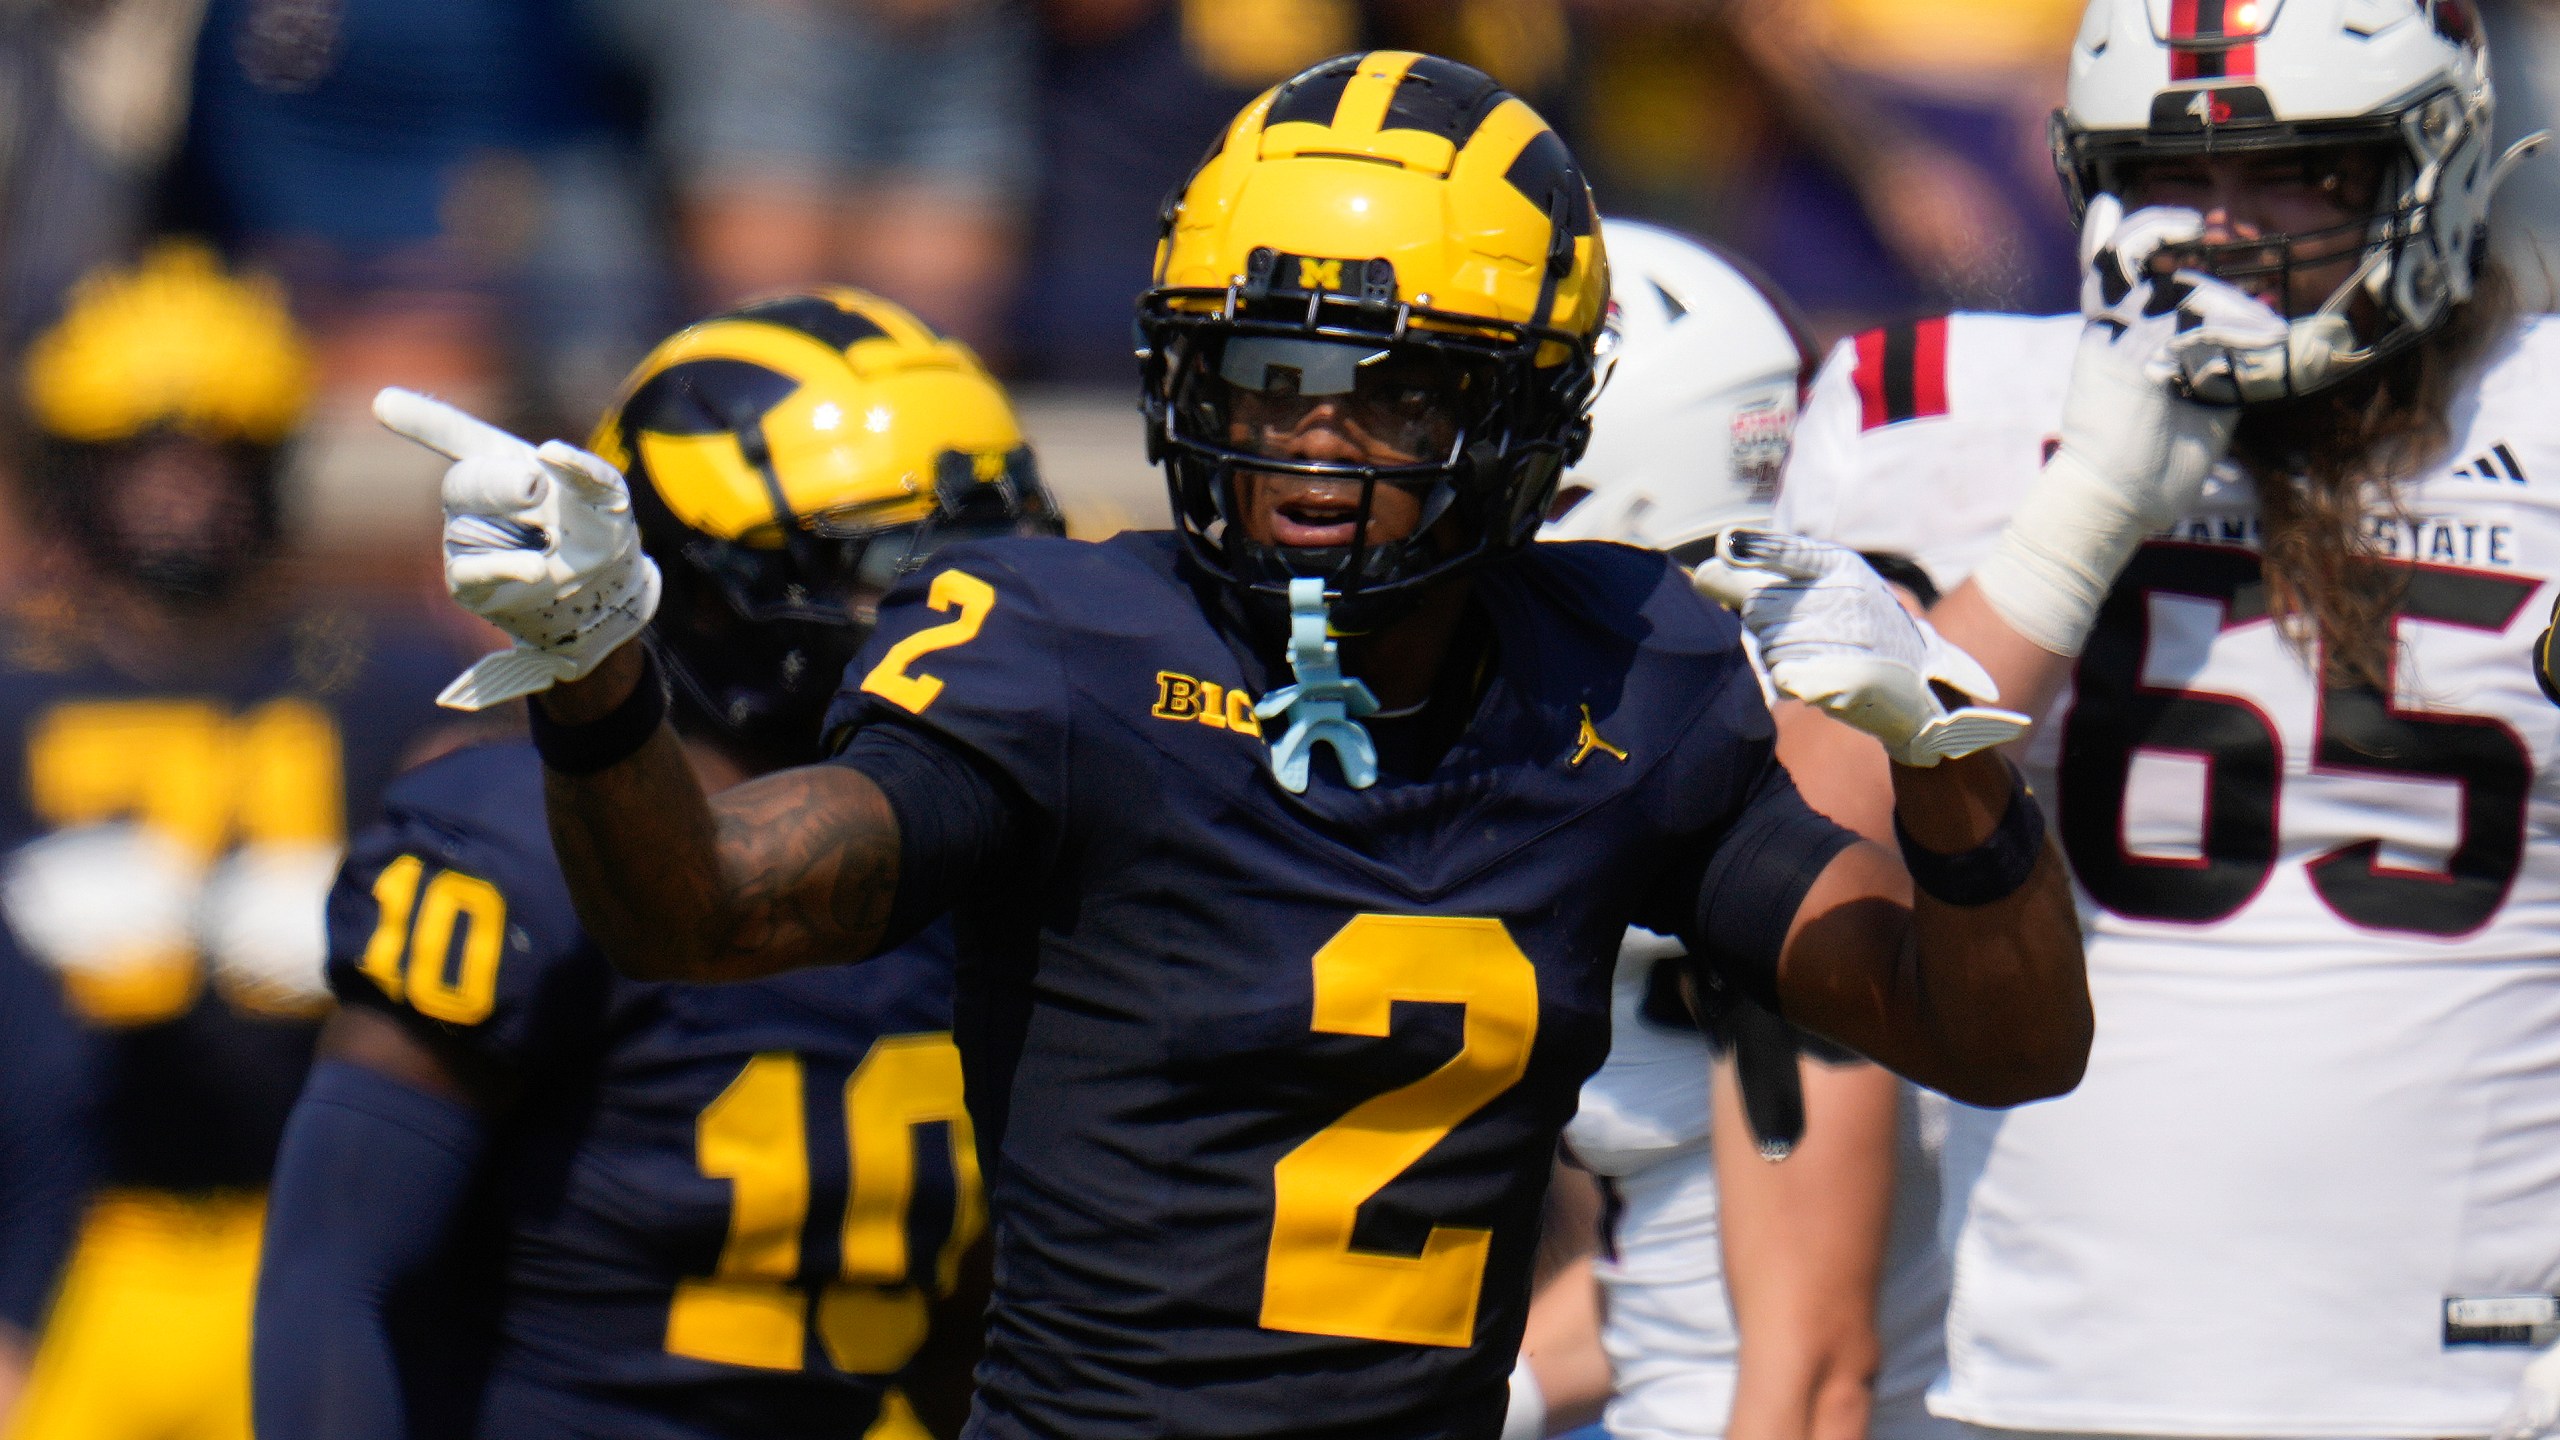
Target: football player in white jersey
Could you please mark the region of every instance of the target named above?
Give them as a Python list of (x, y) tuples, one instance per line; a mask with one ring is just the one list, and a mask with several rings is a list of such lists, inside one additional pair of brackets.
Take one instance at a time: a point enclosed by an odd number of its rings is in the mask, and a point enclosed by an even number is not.
[[(1936, 1158), (1911, 1087), (1838, 1051), (1798, 1062), (1799, 1035), (1765, 1011), (1732, 1004), (1715, 1025), (1722, 1064), (1677, 985), (1678, 942), (1635, 929), (1622, 947), (1613, 995), (1611, 1057), (1585, 1085), (1565, 1142), (1576, 1166), (1558, 1184), (1599, 1187), (1597, 1253), (1554, 1285), (1601, 1285), (1600, 1323), (1576, 1338), (1547, 1335), (1538, 1318), (1552, 1310), (1588, 1316), (1591, 1308), (1544, 1292), (1531, 1324), (1531, 1368), (1557, 1413), (1586, 1412), (1614, 1376), (1605, 1419), (1612, 1440), (1706, 1440), (1736, 1433), (1920, 1440), (1956, 1430), (1924, 1412), (1920, 1393), (1939, 1370), (1946, 1275), (1936, 1240)], [(1714, 250), (1662, 228), (1610, 220), (1614, 348), (1587, 455), (1566, 478), (1544, 538), (1615, 539), (1701, 560), (1725, 527), (1766, 522), (1814, 350), (1780, 300)], [(1605, 1350), (1606, 1363), (1566, 1364), (1566, 1349)]]
[[(2078, 880), (2099, 1029), (2087, 1078), (2073, 1095), (2004, 1115), (1958, 1109), (1946, 1150), (1954, 1288), (1937, 1413), (2001, 1431), (2186, 1436), (2442, 1437), (2489, 1434), (2560, 1305), (2560, 715), (2538, 697), (2530, 651), (2560, 558), (2560, 324), (2519, 316), (2485, 243), (2489, 201), (2514, 156), (2491, 150), (2488, 55), (2468, 0), (2094, 0), (2076, 43), (2055, 145), (2068, 190), (2086, 212), (2084, 321), (1960, 315), (1865, 335), (1832, 356), (1808, 404), (1775, 523), (1852, 547), (1907, 551), (1953, 592), (1931, 617), (2041, 723), (2024, 749)], [(1785, 614), (1754, 602), (1762, 644), (1784, 641)]]

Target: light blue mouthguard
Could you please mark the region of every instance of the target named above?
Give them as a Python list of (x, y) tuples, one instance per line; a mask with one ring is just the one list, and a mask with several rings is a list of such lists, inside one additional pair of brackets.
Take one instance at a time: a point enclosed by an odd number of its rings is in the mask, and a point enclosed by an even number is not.
[(1270, 746), (1272, 770), (1282, 787), (1301, 795), (1308, 789), (1312, 748), (1320, 742), (1331, 747), (1350, 788), (1365, 789), (1376, 783), (1377, 757), (1374, 741), (1357, 720), (1378, 710), (1378, 702), (1363, 681), (1342, 675), (1336, 644), (1329, 638), (1323, 581), (1315, 578), (1296, 578), (1289, 583), (1291, 637), (1290, 659), (1297, 683), (1265, 695), (1254, 707), (1255, 716), (1265, 722), (1285, 714), (1290, 721), (1284, 735)]

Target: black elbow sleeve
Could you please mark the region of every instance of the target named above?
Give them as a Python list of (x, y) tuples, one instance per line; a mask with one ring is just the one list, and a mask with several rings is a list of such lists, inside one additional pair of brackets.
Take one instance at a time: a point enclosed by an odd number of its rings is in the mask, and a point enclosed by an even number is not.
[(1712, 853), (1698, 891), (1691, 931), (1685, 938), (1700, 987), (1725, 986), (1779, 1015), (1778, 964), (1794, 920), (1809, 890), (1835, 857), (1855, 841), (1855, 835), (1809, 808), (1780, 768), (1772, 767), (1773, 780), (1765, 783)]
[(1007, 785), (985, 763), (956, 746), (914, 726), (880, 721), (857, 731), (833, 760), (865, 774), (880, 788), (899, 822), (900, 864), (897, 890), (880, 946), (883, 950), (906, 941), (962, 900), (979, 877), (988, 873), (1013, 848), (1018, 810)]

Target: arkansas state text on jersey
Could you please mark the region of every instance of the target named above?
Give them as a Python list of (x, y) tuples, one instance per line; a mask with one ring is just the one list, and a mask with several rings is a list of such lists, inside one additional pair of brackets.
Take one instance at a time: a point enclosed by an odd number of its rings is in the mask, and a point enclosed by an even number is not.
[[(2079, 883), (2099, 1030), (2087, 1078), (2070, 1097), (2003, 1115), (1958, 1110), (1946, 1158), (1957, 1243), (1943, 1414), (1997, 1426), (2167, 1434), (2482, 1434), (2506, 1404), (2526, 1354), (2514, 1336), (2450, 1326), (2462, 1298), (2551, 1294), (2560, 1274), (2560, 854), (2547, 843), (2560, 816), (2560, 715), (2538, 693), (2528, 655), (2560, 557), (2560, 435), (2548, 400), (2560, 378), (2560, 325), (2538, 319), (2504, 342), (2453, 408), (2451, 451), (2371, 520), (2380, 552), (2409, 563), (2392, 694), (2323, 686), (2267, 617), (2252, 483), (2225, 466), (2190, 514), (2139, 552), (2107, 605), (2066, 694), (2031, 739), (2031, 759)], [(1985, 556), (2041, 466), (2081, 322), (1962, 315), (1912, 329), (1907, 342), (1844, 344), (1816, 384), (1777, 517), (1781, 527), (1914, 557), (1950, 589)]]
[(501, 1285), (496, 1353), (478, 1435), (856, 1437), (872, 1422), (885, 1391), (925, 1338), (930, 1297), (951, 1287), (960, 1257), (984, 1223), (976, 1160), (948, 1026), (950, 959), (942, 930), (868, 962), (723, 987), (635, 983), (617, 977), (577, 924), (544, 819), (541, 764), (528, 746), (465, 749), (401, 779), (388, 798), (388, 821), (360, 837), (330, 903), (330, 982), (343, 1003), (372, 1006), (417, 1029), (499, 1093), (516, 1096), (489, 1157)]

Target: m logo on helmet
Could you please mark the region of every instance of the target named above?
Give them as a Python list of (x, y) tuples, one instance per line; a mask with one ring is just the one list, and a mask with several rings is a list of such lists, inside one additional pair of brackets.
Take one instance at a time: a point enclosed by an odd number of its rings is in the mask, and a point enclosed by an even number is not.
[(1302, 290), (1340, 291), (1342, 287), (1342, 261), (1338, 259), (1317, 259), (1301, 257), (1298, 261), (1298, 287)]

